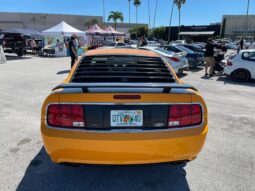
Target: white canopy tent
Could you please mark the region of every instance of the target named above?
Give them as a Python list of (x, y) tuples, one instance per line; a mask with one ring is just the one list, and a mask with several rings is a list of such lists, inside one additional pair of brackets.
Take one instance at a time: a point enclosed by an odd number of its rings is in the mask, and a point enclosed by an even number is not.
[(85, 34), (85, 32), (79, 30), (73, 27), (66, 23), (67, 22), (62, 21), (62, 22), (53, 27), (43, 31), (42, 32), (43, 35), (55, 35), (72, 36), (74, 34), (78, 35), (79, 36), (84, 36)]

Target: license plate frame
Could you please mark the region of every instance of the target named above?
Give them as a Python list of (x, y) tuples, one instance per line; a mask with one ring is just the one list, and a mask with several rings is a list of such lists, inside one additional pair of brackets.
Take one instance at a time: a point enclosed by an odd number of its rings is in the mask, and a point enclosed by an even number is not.
[(111, 110), (110, 113), (110, 126), (113, 127), (143, 127), (143, 110)]

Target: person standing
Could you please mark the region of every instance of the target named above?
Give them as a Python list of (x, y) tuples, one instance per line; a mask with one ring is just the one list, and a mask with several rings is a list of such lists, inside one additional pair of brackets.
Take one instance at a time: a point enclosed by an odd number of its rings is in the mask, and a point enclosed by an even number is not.
[(34, 38), (30, 40), (30, 45), (32, 50), (32, 54), (35, 55), (36, 53), (37, 44), (36, 43)]
[(0, 63), (6, 63), (6, 59), (4, 51), (2, 46), (4, 37), (4, 34), (0, 34)]
[[(206, 48), (205, 53), (205, 58), (206, 62), (205, 69), (205, 76), (209, 76), (208, 75), (211, 77), (213, 75), (214, 71), (214, 63), (215, 65), (214, 56), (214, 49), (213, 40), (210, 38), (209, 38), (206, 45), (205, 50)], [(208, 68), (210, 68), (209, 71), (209, 75), (208, 72)]]
[(239, 43), (240, 50), (243, 50), (244, 48), (244, 39), (242, 37)]
[(72, 68), (78, 57), (76, 52), (75, 47), (74, 40), (75, 40), (74, 36), (71, 36), (71, 39), (69, 43), (69, 49), (71, 60), (71, 68)]
[(73, 34), (74, 40), (73, 41), (75, 48), (76, 52), (76, 56), (77, 58), (75, 59), (78, 59), (78, 54), (79, 56), (78, 52), (80, 45), (79, 46), (78, 36), (75, 34)]

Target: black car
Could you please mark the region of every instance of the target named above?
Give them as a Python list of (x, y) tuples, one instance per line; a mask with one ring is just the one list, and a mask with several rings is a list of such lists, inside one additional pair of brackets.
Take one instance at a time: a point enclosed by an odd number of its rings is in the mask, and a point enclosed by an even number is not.
[(3, 48), (4, 52), (9, 53), (15, 53), (19, 56), (23, 56), (26, 52), (27, 48), (26, 36), (18, 33), (2, 33), (4, 34), (3, 43)]
[(165, 49), (169, 51), (175, 52), (176, 53), (185, 52), (187, 53), (186, 57), (187, 57), (189, 63), (189, 67), (192, 68), (198, 68), (196, 67), (200, 66), (204, 64), (204, 56), (199, 53), (193, 51), (183, 46), (177, 45), (167, 45), (169, 46), (164, 46), (164, 50)]

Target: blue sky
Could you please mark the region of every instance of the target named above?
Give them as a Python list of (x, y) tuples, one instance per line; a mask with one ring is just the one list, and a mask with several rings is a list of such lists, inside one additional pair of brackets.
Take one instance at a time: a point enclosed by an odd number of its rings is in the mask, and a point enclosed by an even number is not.
[[(25, 12), (48, 13), (74, 14), (79, 15), (103, 15), (102, 4), (102, 0), (0, 0), (0, 12)], [(186, 0), (187, 2), (182, 9), (182, 24), (187, 25), (192, 25), (207, 24), (221, 21), (222, 15), (227, 14), (245, 14), (246, 10), (247, 0)], [(163, 25), (168, 25), (172, 0), (158, 0), (158, 8), (156, 20), (156, 26)], [(119, 11), (123, 12), (125, 18), (124, 22), (128, 22), (128, 0), (105, 0), (105, 11), (108, 16), (110, 11)], [(138, 22), (144, 23), (148, 23), (148, 7), (147, 0), (141, 0), (141, 5), (138, 10)], [(151, 8), (151, 22), (152, 24), (155, 8), (156, 0), (150, 0)], [(177, 8), (175, 8), (173, 18), (173, 25), (177, 25), (178, 21), (178, 15)], [(135, 22), (135, 8), (132, 4), (131, 9), (131, 22)], [(255, 14), (255, 0), (251, 0), (250, 11), (251, 14)]]

